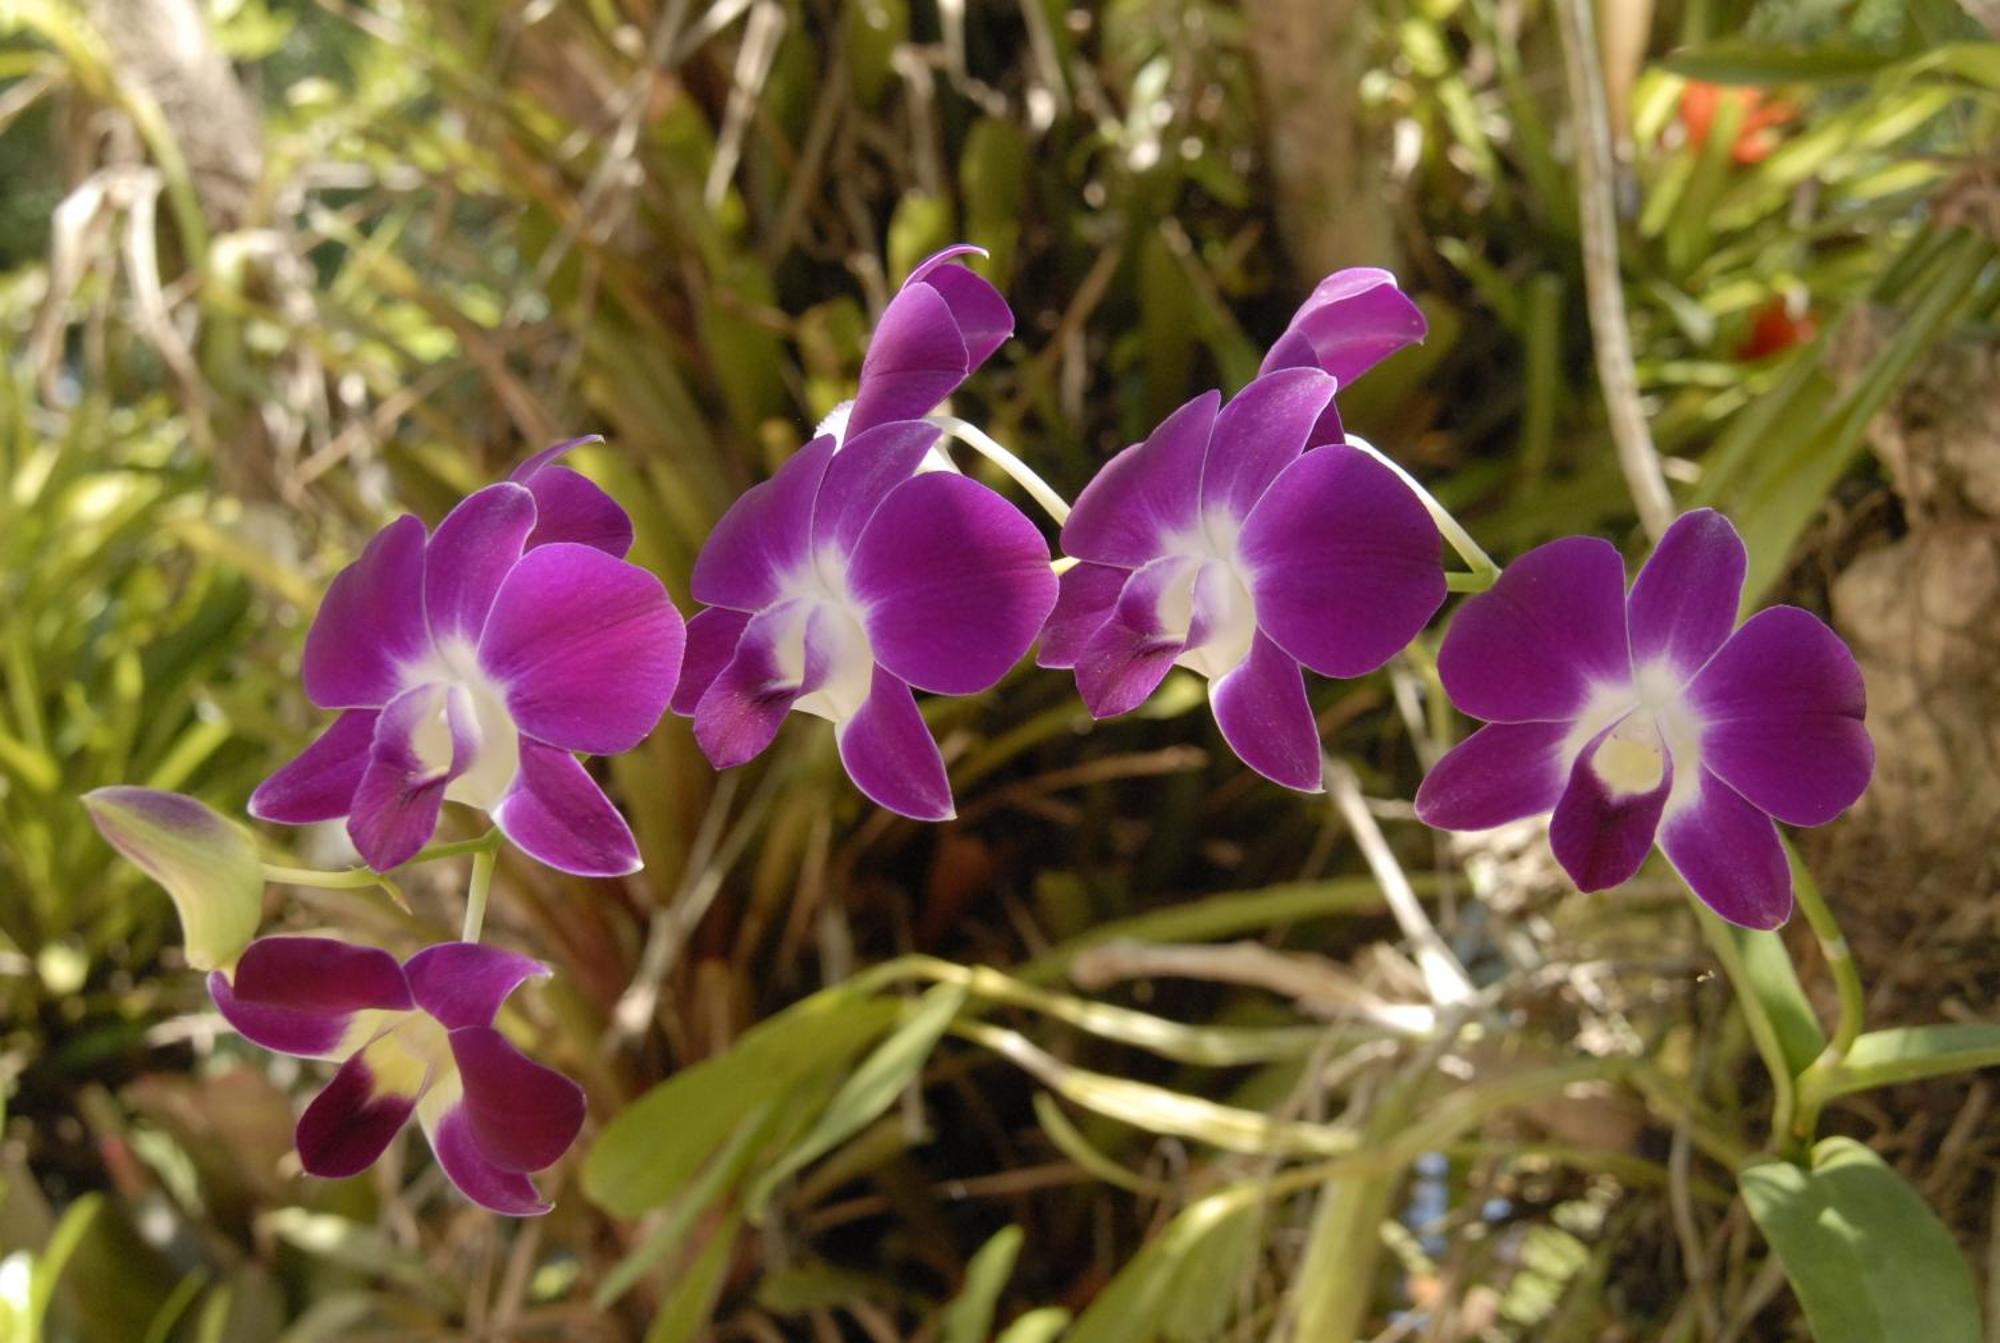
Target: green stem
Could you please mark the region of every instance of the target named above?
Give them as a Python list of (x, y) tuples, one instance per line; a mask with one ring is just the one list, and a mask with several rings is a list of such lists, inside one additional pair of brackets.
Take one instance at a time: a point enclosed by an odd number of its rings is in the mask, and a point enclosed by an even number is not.
[(460, 940), (475, 943), (480, 939), (492, 880), (497, 863), (499, 833), (495, 830), (489, 832), (482, 840), (483, 847), (474, 850), (472, 870), (468, 889), (466, 910)]
[(1829, 1095), (1828, 1082), (1837, 1075), (1865, 1024), (1865, 993), (1851, 949), (1837, 921), (1812, 876), (1787, 841), (1786, 851), (1791, 863), (1795, 898), (1818, 942), (1836, 986), (1839, 1006), (1835, 1028), (1824, 1050), (1798, 1078), (1798, 1099), (1794, 1127), (1797, 1137), (1809, 1142), (1816, 1133), (1820, 1111)]
[(1789, 1150), (1793, 1141), (1796, 1106), (1796, 1082), (1774, 1024), (1764, 1005), (1749, 986), (1743, 959), (1726, 923), (1696, 899), (1692, 903), (1706, 940), (1724, 968), (1752, 1038), (1772, 1082), (1774, 1093), (1771, 1131), (1774, 1144)]
[(979, 428), (954, 416), (938, 414), (928, 417), (927, 422), (938, 427), (992, 461), (1021, 486), (1059, 526), (1065, 522), (1071, 510), (1061, 495), (1018, 457)]
[(368, 868), (354, 868), (332, 871), (285, 866), (266, 862), (262, 864), (262, 875), (266, 883), (295, 885), (329, 889), (354, 889), (381, 885), (381, 876)]

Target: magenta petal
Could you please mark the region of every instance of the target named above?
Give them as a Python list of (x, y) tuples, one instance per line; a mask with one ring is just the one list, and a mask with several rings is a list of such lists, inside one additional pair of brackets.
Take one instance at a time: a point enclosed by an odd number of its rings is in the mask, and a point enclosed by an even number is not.
[(578, 876), (610, 877), (629, 875), (643, 867), (630, 827), (584, 768), (567, 751), (524, 737), (520, 744), (520, 772), (511, 790), (492, 813), (494, 822), (515, 846), (552, 868)]
[(427, 1135), (440, 1166), (460, 1192), (475, 1203), (491, 1211), (510, 1216), (540, 1216), (550, 1211), (553, 1205), (541, 1199), (532, 1182), (523, 1174), (501, 1168), (485, 1155), (474, 1132), (464, 1104), (451, 1107), (432, 1125), (427, 1125)]
[(485, 487), (463, 500), (440, 524), (428, 543), (425, 556), (425, 605), (433, 638), (476, 643), (501, 583), (519, 559), (528, 536), (536, 525), (537, 512), (534, 496), (521, 485), (505, 482)]
[(1074, 663), (1079, 693), (1094, 718), (1112, 717), (1135, 709), (1153, 693), (1190, 641), (1189, 624), (1172, 629), (1159, 617), (1163, 607), (1186, 609), (1193, 607), (1193, 587), (1201, 566), (1198, 560), (1167, 556), (1146, 565), (1131, 574), (1114, 605), (1113, 612), (1085, 642)]
[(632, 748), (648, 735), (664, 713), (679, 675), (686, 629), (658, 579), (648, 571), (587, 546), (557, 542), (525, 554), (501, 586), (478, 647), (478, 660), (486, 674), (505, 687), (508, 710), (521, 731), (558, 747), (597, 754), (615, 754)]
[(1645, 793), (1618, 793), (1604, 784), (1592, 762), (1596, 751), (1619, 726), (1615, 724), (1597, 735), (1579, 754), (1551, 818), (1550, 841), (1555, 857), (1582, 892), (1594, 892), (1621, 884), (1637, 873), (1651, 848), (1673, 781), (1674, 761), (1663, 753), (1663, 771), (1658, 785)]
[(537, 522), (526, 543), (528, 550), (547, 544), (567, 542), (591, 546), (619, 559), (630, 551), (634, 538), (633, 524), (622, 506), (594, 482), (569, 467), (545, 467), (526, 481), (537, 507)]
[(1481, 830), (1554, 809), (1566, 786), (1569, 772), (1561, 749), (1572, 725), (1561, 723), (1488, 724), (1445, 754), (1428, 773), (1418, 791), (1415, 804), (1418, 817), (1425, 825), (1448, 830)]
[(1574, 718), (1597, 684), (1627, 685), (1632, 680), (1626, 630), (1623, 561), (1613, 545), (1595, 537), (1569, 537), (1539, 546), (1506, 566), (1492, 589), (1468, 600), (1456, 613), (1439, 653), (1439, 673), (1452, 702), (1471, 717), (1500, 722), (1547, 721)]
[(935, 290), (949, 307), (965, 349), (968, 373), (978, 369), (1014, 332), (1014, 315), (1003, 297), (989, 281), (967, 267), (942, 263), (946, 258), (942, 253), (921, 264), (912, 274), (910, 283), (925, 283)]
[(1725, 641), (1734, 627), (1747, 566), (1747, 552), (1733, 524), (1719, 512), (1703, 508), (1683, 515), (1671, 525), (1635, 579), (1627, 603), (1633, 666), (1643, 668), (1657, 661), (1671, 667), (1680, 683), (1692, 676)]
[(459, 1028), (450, 1032), (450, 1045), (464, 1089), (463, 1109), (481, 1153), (501, 1170), (524, 1172), (539, 1171), (557, 1162), (575, 1140), (585, 1116), (585, 1099), (582, 1090), (571, 1079), (526, 1057), (498, 1031), (484, 1025)]
[(1334, 394), (1335, 381), (1315, 369), (1286, 369), (1259, 377), (1244, 388), (1223, 407), (1216, 419), (1205, 458), (1200, 493), (1200, 507), (1204, 515), (1219, 509), (1240, 520), (1246, 518), (1271, 484), (1306, 449), (1310, 432)]
[(686, 717), (693, 715), (702, 696), (734, 655), (742, 634), (752, 617), (747, 613), (720, 607), (709, 607), (699, 612), (688, 621), (686, 646), (682, 668), (670, 705), (673, 712)]
[(1420, 308), (1399, 290), (1391, 272), (1373, 268), (1350, 268), (1325, 277), (1291, 319), (1285, 334), (1266, 357), (1260, 373), (1309, 361), (1347, 386), (1393, 352), (1423, 340), (1428, 327)]
[(417, 1097), (378, 1090), (374, 1074), (362, 1053), (348, 1059), (302, 1114), (295, 1132), (295, 1145), (306, 1173), (319, 1178), (338, 1179), (353, 1176), (373, 1165), (413, 1114)]
[(1143, 443), (1126, 448), (1103, 467), (1081, 493), (1061, 533), (1062, 550), (1077, 559), (1134, 569), (1162, 554), (1166, 538), (1192, 531), (1198, 523), (1203, 462), (1220, 406), (1220, 394), (1211, 390), (1183, 405), (1164, 420)]
[(344, 713), (302, 753), (261, 783), (249, 799), (248, 810), (257, 819), (281, 824), (305, 825), (346, 816), (367, 767), (379, 713), (373, 710), (351, 710)]
[(1333, 445), (1314, 449), (1285, 468), (1247, 520), (1239, 541), (1260, 625), (1286, 653), (1321, 675), (1352, 678), (1374, 670), (1411, 642), (1441, 606), (1446, 596), (1441, 537), (1416, 495), (1388, 469), (1355, 448)]
[(1244, 661), (1210, 686), (1211, 705), (1224, 738), (1245, 764), (1276, 783), (1308, 793), (1323, 789), (1322, 760), (1317, 725), (1305, 691), (1301, 666), (1266, 635), (1259, 633)]
[(1083, 647), (1110, 616), (1131, 571), (1122, 568), (1079, 562), (1060, 575), (1057, 601), (1043, 629), (1036, 659), (1037, 666), (1057, 669), (1073, 667)]
[(373, 537), (359, 558), (334, 578), (308, 634), (303, 656), (302, 679), (308, 698), (321, 709), (382, 708), (401, 688), (402, 667), (421, 659), (431, 648), (424, 610), (425, 528), (417, 518), (405, 514)]
[(1751, 803), (1790, 825), (1818, 825), (1829, 821), (1859, 798), (1873, 773), (1874, 751), (1865, 723), (1865, 690), (1861, 671), (1843, 640), (1818, 618), (1797, 607), (1781, 606), (1760, 611), (1731, 636), (1688, 687), (1687, 702), (1705, 724), (1701, 746), (1704, 763)]
[(468, 695), (461, 687), (430, 683), (397, 696), (378, 717), (369, 763), (354, 794), (347, 830), (358, 851), (375, 871), (386, 871), (412, 858), (434, 834), (448, 784), (468, 769), (479, 747), (479, 733)]
[(583, 445), (604, 442), (603, 435), (589, 434), (563, 440), (537, 452), (526, 459), (511, 473), (509, 479), (520, 484), (528, 484), (532, 478), (555, 463), (572, 450)]
[(279, 937), (260, 938), (246, 949), (231, 977), (216, 971), (209, 976), (209, 988), (220, 1013), (239, 1033), (267, 1050), (306, 1057), (326, 1057), (339, 1050), (354, 1014), (366, 1010), (407, 1010), (415, 1006), (402, 968), (388, 952), (323, 937)]
[(936, 443), (942, 431), (921, 421), (893, 421), (856, 434), (851, 432), (826, 469), (814, 509), (811, 526), (811, 552), (817, 556), (830, 548), (842, 556), (851, 552), (870, 518), (889, 493), (912, 476), (930, 448)]
[(821, 435), (788, 459), (774, 476), (745, 492), (723, 515), (704, 544), (690, 578), (690, 591), (696, 602), (746, 611), (759, 610), (780, 599), (784, 579), (803, 567), (807, 558), (815, 500), (836, 445), (832, 435)]
[(549, 967), (529, 957), (481, 943), (455, 942), (430, 945), (405, 962), (404, 970), (416, 1005), (448, 1029), (491, 1025), (501, 1004), (523, 981), (550, 975)]
[(803, 679), (788, 672), (781, 655), (785, 642), (802, 637), (799, 625), (811, 616), (800, 601), (786, 602), (748, 618), (729, 660), (704, 690), (693, 712), (695, 739), (715, 769), (732, 769), (755, 757), (770, 745), (796, 700), (825, 677), (824, 664), (808, 668)]
[(889, 810), (922, 821), (943, 821), (956, 814), (941, 753), (918, 709), (908, 686), (879, 666), (874, 671), (871, 692), (855, 715), (837, 726), (838, 751), (849, 776), (867, 797)]
[(953, 473), (933, 472), (905, 481), (883, 500), (855, 546), (847, 576), (850, 591), (865, 605), (863, 621), (877, 661), (901, 680), (936, 694), (968, 694), (991, 687), (1026, 653), (1055, 604), (1058, 586), (1044, 538), (1020, 510), (984, 485)]
[(973, 364), (949, 302), (936, 288), (922, 282), (905, 285), (890, 301), (870, 339), (859, 377), (859, 389), (848, 419), (849, 436), (890, 421), (921, 419), (949, 395), (967, 376)]
[(1793, 899), (1789, 867), (1772, 820), (1704, 767), (1697, 797), (1677, 805), (1660, 826), (1659, 841), (1664, 853), (1696, 895), (1722, 918), (1744, 927), (1767, 930), (1781, 926), (1790, 915)]

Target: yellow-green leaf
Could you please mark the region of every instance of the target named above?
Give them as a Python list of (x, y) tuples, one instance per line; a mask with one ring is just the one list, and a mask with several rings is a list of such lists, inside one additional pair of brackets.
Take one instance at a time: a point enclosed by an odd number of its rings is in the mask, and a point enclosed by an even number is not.
[(203, 971), (229, 967), (254, 936), (261, 918), (264, 883), (261, 860), (251, 834), (192, 797), (153, 789), (121, 786), (97, 789), (82, 799), (99, 831), (112, 846), (166, 889), (176, 907), (182, 927), (187, 961)]

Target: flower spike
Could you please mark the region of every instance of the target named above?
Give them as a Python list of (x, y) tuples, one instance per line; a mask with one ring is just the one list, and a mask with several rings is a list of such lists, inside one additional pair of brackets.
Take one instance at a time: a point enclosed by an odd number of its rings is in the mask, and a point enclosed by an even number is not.
[(1874, 768), (1861, 673), (1845, 643), (1818, 618), (1794, 606), (1771, 607), (1735, 626), (1748, 558), (1735, 527), (1721, 513), (1699, 509), (1676, 520), (1626, 592), (1622, 559), (1607, 541), (1575, 536), (1537, 547), (1507, 567), (1493, 588), (1465, 603), (1439, 651), (1439, 675), (1456, 706), (1487, 723), (1434, 766), (1415, 800), (1420, 819), (1441, 829), (1482, 829), (1552, 810), (1551, 841), (1556, 858), (1585, 892), (1613, 887), (1634, 875), (1656, 842), (1696, 895), (1720, 916), (1743, 926), (1768, 930), (1785, 922), (1792, 908), (1792, 881), (1773, 820), (1811, 826), (1832, 820), (1862, 794)]

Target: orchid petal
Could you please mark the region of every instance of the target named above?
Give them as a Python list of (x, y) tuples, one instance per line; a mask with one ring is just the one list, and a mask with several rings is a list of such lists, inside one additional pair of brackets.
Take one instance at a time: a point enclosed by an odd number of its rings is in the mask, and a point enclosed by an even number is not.
[(1155, 690), (1191, 640), (1194, 599), (1193, 589), (1201, 564), (1197, 559), (1174, 556), (1153, 561), (1129, 575), (1110, 615), (1080, 649), (1075, 665), (1079, 693), (1094, 718), (1107, 718), (1128, 712), (1143, 703)]
[(953, 473), (923, 473), (901, 484), (883, 500), (857, 541), (847, 576), (848, 586), (864, 607), (862, 619), (877, 661), (901, 680), (936, 694), (964, 694), (980, 692), (997, 682), (1028, 650), (1054, 605), (1058, 588), (1045, 539), (1019, 509), (980, 483)]
[(403, 967), (416, 1005), (448, 1029), (491, 1025), (501, 1005), (518, 986), (529, 979), (547, 977), (551, 972), (547, 966), (529, 957), (484, 944), (465, 942), (433, 944), (409, 959)]
[(1390, 354), (1426, 338), (1427, 323), (1420, 309), (1399, 288), (1392, 272), (1375, 268), (1352, 268), (1336, 272), (1322, 280), (1292, 318), (1284, 334), (1263, 363), (1260, 373), (1308, 362), (1333, 375), (1344, 388)]
[(547, 866), (578, 876), (609, 877), (629, 875), (644, 866), (628, 824), (579, 762), (565, 750), (525, 737), (520, 744), (520, 772), (508, 794), (491, 813), (494, 821), (511, 843)]
[(1684, 683), (1722, 646), (1734, 628), (1747, 566), (1747, 553), (1738, 532), (1723, 514), (1704, 508), (1683, 515), (1670, 526), (1635, 579), (1628, 600), (1631, 654), (1635, 668), (1662, 661), (1674, 671), (1676, 683)]
[(1249, 516), (1238, 543), (1260, 625), (1286, 653), (1321, 675), (1353, 678), (1376, 669), (1411, 642), (1441, 606), (1446, 596), (1441, 537), (1422, 504), (1393, 472), (1357, 449), (1336, 445), (1313, 449), (1287, 466)]
[(1571, 724), (1559, 723), (1488, 724), (1449, 751), (1430, 769), (1414, 801), (1419, 819), (1426, 825), (1447, 830), (1483, 830), (1554, 809), (1568, 783), (1569, 763), (1563, 749)]
[(743, 632), (752, 618), (750, 614), (721, 607), (709, 607), (695, 614), (687, 623), (686, 646), (682, 668), (670, 705), (673, 712), (683, 716), (693, 716), (702, 696), (734, 656)]
[(432, 646), (424, 611), (425, 530), (420, 520), (406, 514), (379, 532), (355, 561), (334, 578), (306, 639), (301, 677), (308, 697), (318, 708), (381, 708), (401, 690), (404, 666), (422, 659)]
[(370, 758), (379, 710), (348, 710), (300, 754), (261, 783), (250, 797), (248, 811), (256, 819), (287, 825), (305, 825), (347, 816)]
[(1859, 798), (1873, 773), (1874, 751), (1865, 723), (1866, 695), (1861, 671), (1843, 640), (1818, 618), (1797, 607), (1779, 606), (1758, 612), (1730, 637), (1687, 688), (1688, 704), (1703, 722), (1702, 763), (1757, 807), (1792, 825), (1818, 825), (1829, 821)]
[(942, 755), (921, 715), (908, 686), (880, 666), (874, 672), (871, 691), (856, 714), (837, 725), (838, 752), (849, 775), (865, 795), (887, 809), (923, 822), (949, 820), (956, 814)]
[(207, 981), (216, 1006), (232, 1027), (254, 1043), (280, 1053), (304, 1057), (344, 1057), (360, 1042), (353, 1039), (357, 1022), (376, 1019), (366, 1014), (408, 1011), (415, 1005), (401, 965), (386, 951), (327, 938), (278, 936), (259, 939), (245, 950), (232, 975), (214, 971)]
[(884, 499), (898, 486), (911, 478), (942, 431), (921, 421), (892, 421), (858, 433), (851, 433), (825, 471), (812, 514), (810, 552), (816, 556), (830, 551), (843, 557), (853, 551), (864, 528)]
[(295, 1145), (306, 1173), (319, 1178), (336, 1179), (354, 1176), (374, 1164), (409, 1119), (428, 1080), (428, 1069), (391, 1034), (374, 1041), (351, 1056), (303, 1112), (295, 1130)]
[(1121, 568), (1080, 561), (1060, 575), (1057, 601), (1042, 631), (1035, 663), (1041, 667), (1055, 669), (1072, 668), (1086, 643), (1110, 617), (1131, 571)]
[(469, 694), (460, 686), (433, 682), (398, 695), (378, 716), (369, 764), (353, 797), (347, 830), (358, 851), (375, 871), (386, 871), (412, 858), (434, 834), (448, 785), (470, 768), (481, 741)]
[(1550, 721), (1575, 717), (1600, 684), (1629, 685), (1632, 671), (1627, 645), (1623, 561), (1615, 547), (1596, 537), (1569, 537), (1537, 547), (1505, 567), (1492, 589), (1468, 600), (1456, 613), (1439, 653), (1439, 673), (1452, 702), (1471, 717), (1498, 722)]
[(462, 1108), (482, 1155), (493, 1165), (505, 1171), (533, 1172), (554, 1164), (572, 1146), (586, 1114), (583, 1090), (566, 1076), (526, 1057), (498, 1031), (480, 1024), (451, 1030), (449, 1040), (463, 1090)]
[(521, 485), (504, 482), (485, 487), (464, 499), (445, 517), (429, 540), (425, 556), (425, 606), (434, 640), (476, 643), (502, 581), (519, 560), (528, 535), (536, 526), (537, 511), (534, 496)]
[(475, 1204), (502, 1215), (521, 1217), (545, 1215), (554, 1205), (542, 1199), (528, 1176), (499, 1167), (483, 1152), (463, 1103), (442, 1107), (432, 1101), (419, 1106), (419, 1117), (439, 1165), (456, 1188)]
[(1220, 405), (1220, 394), (1210, 390), (1171, 413), (1142, 443), (1126, 448), (1103, 467), (1080, 494), (1060, 534), (1063, 552), (1078, 559), (1133, 569), (1163, 554), (1170, 539), (1193, 531), (1198, 524), (1203, 463)]
[(521, 731), (553, 745), (596, 754), (615, 754), (633, 748), (650, 733), (666, 709), (679, 674), (685, 643), (685, 626), (656, 576), (586, 545), (555, 543), (527, 552), (501, 585), (478, 646), (478, 661), (488, 676), (505, 687), (507, 709)]
[[(730, 659), (705, 689), (693, 713), (696, 742), (716, 769), (730, 769), (747, 762), (769, 746), (797, 699), (817, 689), (829, 673), (823, 657), (806, 660), (803, 625), (812, 617), (805, 602), (791, 600), (748, 618)], [(799, 641), (798, 667), (788, 667), (794, 640)]]
[(603, 442), (601, 435), (589, 435), (562, 441), (529, 457), (509, 478), (531, 490), (537, 507), (537, 522), (525, 545), (529, 549), (559, 541), (590, 545), (620, 559), (629, 552), (634, 538), (632, 523), (622, 507), (598, 485), (572, 468), (554, 464), (575, 447)]
[(1238, 520), (1246, 518), (1281, 472), (1298, 459), (1307, 446), (1309, 434), (1322, 411), (1333, 400), (1335, 381), (1315, 369), (1286, 369), (1256, 378), (1223, 406), (1216, 419), (1205, 456), (1200, 491), (1200, 508), (1205, 517), (1219, 510)]
[(1210, 686), (1211, 705), (1224, 738), (1243, 762), (1272, 781), (1307, 793), (1323, 790), (1323, 765), (1316, 721), (1308, 700), (1299, 663), (1283, 651), (1269, 636), (1259, 633), (1244, 661)]
[(821, 435), (788, 459), (774, 476), (744, 492), (719, 520), (697, 558), (690, 580), (690, 591), (696, 602), (746, 611), (757, 611), (781, 599), (785, 582), (808, 562), (812, 515), (823, 478), (837, 446), (832, 435)]
[(1772, 819), (1704, 767), (1695, 798), (1677, 803), (1660, 825), (1659, 842), (1667, 857), (1697, 897), (1728, 922), (1755, 929), (1775, 929), (1791, 915), (1793, 896), (1789, 867)]
[(1574, 760), (1566, 786), (1552, 813), (1550, 837), (1553, 854), (1581, 891), (1594, 892), (1622, 884), (1638, 872), (1651, 848), (1673, 783), (1674, 761), (1653, 736), (1662, 766), (1657, 785), (1643, 791), (1624, 792), (1607, 785), (1594, 762), (1598, 752), (1618, 730), (1623, 720), (1599, 732)]
[(871, 337), (860, 372), (858, 391), (846, 426), (849, 436), (890, 421), (919, 419), (930, 412), (964, 381), (973, 365), (950, 302), (928, 283), (907, 284), (891, 299)]

